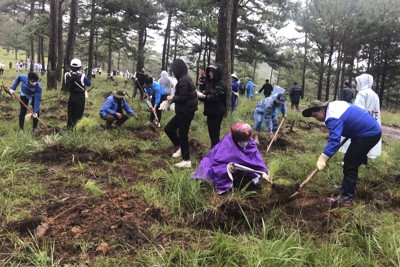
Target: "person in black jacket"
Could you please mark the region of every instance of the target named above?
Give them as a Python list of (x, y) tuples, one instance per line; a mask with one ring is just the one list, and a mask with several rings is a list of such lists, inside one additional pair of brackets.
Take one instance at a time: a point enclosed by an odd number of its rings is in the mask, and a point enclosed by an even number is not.
[(205, 93), (197, 92), (197, 95), (200, 101), (204, 102), (204, 115), (207, 116), (207, 120), (208, 130), (211, 141), (211, 149), (220, 141), (220, 131), (221, 125), (223, 118), (227, 111), (227, 86), (222, 79), (223, 69), (222, 65), (218, 64), (214, 64), (206, 67), (207, 89)]
[(346, 101), (347, 102), (351, 104), (354, 97), (354, 95), (353, 91), (350, 87), (350, 83), (347, 81), (344, 82), (344, 87), (341, 92), (341, 95), (340, 100)]
[(81, 61), (76, 58), (72, 59), (70, 64), (71, 70), (64, 75), (64, 81), (67, 86), (70, 93), (68, 103), (68, 109), (67, 128), (71, 130), (75, 127), (76, 123), (83, 117), (85, 107), (86, 87), (91, 85), (91, 83), (85, 75), (85, 74), (80, 71), (82, 67)]
[(267, 79), (266, 78), (265, 83), (262, 87), (258, 92), (258, 93), (262, 93), (260, 92), (264, 91), (264, 94), (265, 98), (270, 96), (273, 90), (273, 88), (271, 84), (269, 83), (269, 79)]
[[(182, 161), (175, 164), (176, 167), (183, 168), (190, 168), (191, 166), (189, 147), (188, 136), (190, 126), (198, 107), (198, 103), (196, 91), (196, 88), (191, 78), (188, 74), (188, 69), (184, 61), (180, 59), (176, 59), (171, 66), (171, 71), (177, 80), (178, 81), (175, 87), (175, 96), (167, 96), (168, 101), (175, 103), (175, 115), (167, 124), (164, 129), (165, 132), (171, 141), (178, 149), (173, 155), (174, 159), (182, 156)], [(176, 130), (179, 130), (179, 135), (177, 134)]]
[(299, 83), (295, 82), (294, 81), (293, 86), (290, 91), (291, 104), (291, 108), (293, 111), (294, 107), (295, 107), (297, 111), (301, 111), (299, 109), (299, 104), (302, 93), (302, 88), (297, 84)]

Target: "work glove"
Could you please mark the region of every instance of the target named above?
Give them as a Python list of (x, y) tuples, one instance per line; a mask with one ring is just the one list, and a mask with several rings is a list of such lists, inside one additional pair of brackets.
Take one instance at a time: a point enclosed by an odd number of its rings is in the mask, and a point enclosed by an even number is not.
[(326, 167), (326, 164), (329, 158), (326, 154), (322, 153), (321, 154), (316, 164), (316, 166), (320, 172), (321, 171)]
[(25, 115), (25, 122), (29, 121), (30, 119), (31, 121), (32, 115), (33, 114), (28, 113), (30, 114)]
[(196, 91), (197, 93), (198, 98), (205, 98), (205, 95), (202, 93), (198, 91)]
[(262, 178), (266, 180), (267, 182), (272, 184), (272, 181), (269, 176), (268, 173), (267, 174), (266, 172), (262, 174)]
[(32, 116), (34, 117), (32, 118), (37, 118), (38, 116), (37, 112), (36, 114), (35, 112)]
[(285, 113), (284, 118), (287, 118), (287, 114), (286, 115)]
[(159, 107), (159, 110), (167, 110), (170, 105), (170, 102), (167, 100), (166, 100), (162, 102)]
[(9, 91), (11, 95), (14, 95), (15, 94), (15, 90), (10, 89)]

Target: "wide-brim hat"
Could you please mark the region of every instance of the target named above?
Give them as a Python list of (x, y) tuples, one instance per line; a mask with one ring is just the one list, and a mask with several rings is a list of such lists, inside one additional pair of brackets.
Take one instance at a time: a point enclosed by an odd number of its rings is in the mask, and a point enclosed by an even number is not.
[(239, 80), (236, 74), (232, 73), (234, 74), (231, 74), (231, 77), (236, 78), (234, 79)]
[(325, 106), (328, 105), (329, 101), (323, 102), (319, 100), (314, 100), (309, 103), (308, 108), (302, 111), (302, 115), (305, 117), (311, 117), (312, 112), (319, 110), (320, 108)]
[(121, 99), (127, 99), (128, 96), (126, 92), (121, 90), (117, 90), (119, 91), (113, 91), (112, 93), (114, 97)]

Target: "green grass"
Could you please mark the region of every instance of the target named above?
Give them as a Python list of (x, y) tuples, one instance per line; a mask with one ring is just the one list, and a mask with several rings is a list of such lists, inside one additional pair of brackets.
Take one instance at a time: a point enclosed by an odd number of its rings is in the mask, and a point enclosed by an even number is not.
[[(66, 259), (54, 252), (61, 245), (49, 240), (37, 240), (31, 236), (20, 237), (15, 233), (2, 233), (1, 240), (11, 240), (15, 250), (3, 252), (0, 248), (0, 263), (6, 266), (60, 266), (61, 262), (69, 264), (63, 266), (151, 266), (338, 266), (400, 266), (400, 254), (399, 217), (397, 208), (381, 211), (373, 206), (374, 202), (368, 203), (358, 203), (351, 209), (332, 210), (332, 217), (336, 217), (334, 230), (323, 235), (304, 232), (281, 222), (278, 215), (285, 212), (283, 207), (277, 207), (258, 223), (246, 217), (247, 230), (239, 233), (232, 231), (225, 232), (194, 228), (191, 223), (206, 211), (217, 211), (219, 204), (230, 199), (244, 204), (248, 196), (242, 192), (236, 192), (227, 196), (218, 196), (212, 186), (200, 184), (189, 177), (195, 169), (181, 170), (173, 166), (173, 159), (155, 151), (168, 151), (173, 146), (166, 135), (161, 135), (158, 143), (133, 137), (125, 127), (137, 127), (145, 124), (149, 116), (144, 104), (136, 100), (128, 100), (140, 119), (129, 119), (120, 131), (98, 131), (97, 126), (103, 122), (98, 114), (106, 93), (116, 89), (124, 88), (130, 93), (131, 82), (116, 76), (118, 87), (106, 81), (104, 75), (93, 80), (95, 87), (91, 92), (85, 111), (85, 117), (78, 125), (76, 131), (66, 131), (66, 121), (58, 118), (65, 117), (67, 96), (63, 96), (59, 99), (49, 97), (58, 96), (59, 91), (43, 90), (42, 117), (49, 126), (57, 126), (63, 130), (58, 133), (37, 137), (30, 134), (31, 122), (26, 123), (26, 132), (19, 135), (17, 123), (19, 104), (7, 97), (0, 97), (0, 106), (12, 108), (4, 113), (12, 115), (0, 123), (0, 211), (2, 224), (25, 218), (56, 197), (49, 186), (55, 180), (67, 188), (78, 188), (77, 192), (89, 197), (104, 198), (111, 185), (125, 190), (129, 195), (143, 198), (148, 204), (161, 209), (165, 218), (165, 223), (154, 223), (148, 230), (152, 233), (148, 243), (138, 248), (134, 257), (127, 253), (131, 248), (129, 243), (120, 243), (119, 256), (94, 254), (98, 240), (76, 240), (75, 247), (82, 259)], [(327, 133), (315, 128), (311, 130), (303, 129), (299, 121), (316, 123), (315, 120), (303, 118), (300, 113), (289, 110), (288, 121), (282, 130), (282, 136), (290, 144), (286, 149), (280, 150), (274, 148), (268, 153), (261, 149), (276, 184), (289, 185), (303, 181), (314, 169), (316, 162), (325, 145)], [(383, 136), (383, 155), (360, 169), (360, 187), (368, 188), (376, 193), (388, 192), (393, 196), (399, 196), (399, 186), (396, 180), (400, 175), (400, 141)], [(83, 148), (94, 153), (106, 153), (116, 159), (109, 161), (76, 162), (72, 164), (70, 159), (52, 173), (52, 177), (43, 177), (53, 165), (45, 163), (41, 164), (30, 161), (37, 153), (58, 147), (76, 149)], [(315, 177), (307, 186), (311, 191), (323, 194), (330, 192), (332, 186), (341, 182), (342, 174), (341, 161), (344, 155), (339, 153), (330, 160), (326, 169)], [(238, 110), (227, 115), (222, 124), (221, 137), (228, 133), (231, 125), (238, 120), (253, 124), (252, 112), (261, 96), (256, 94), (256, 101), (240, 98)], [(205, 155), (211, 146), (201, 104), (190, 128), (189, 138), (201, 144), (196, 153)], [(382, 111), (382, 124), (399, 126), (400, 114)], [(6, 69), (4, 76), (0, 78), (6, 85), (10, 85), (17, 74)], [(164, 112), (162, 122), (164, 126), (172, 116), (173, 112)], [(191, 150), (191, 160), (195, 167), (200, 163), (197, 155)], [(7, 55), (3, 52), (3, 61), (13, 60), (13, 54)], [(141, 152), (136, 156), (124, 156), (137, 149)], [(120, 167), (133, 167), (125, 172), (114, 171)], [(42, 85), (46, 85), (46, 77), (42, 75)], [(141, 177), (133, 183), (130, 177)], [(266, 141), (266, 135), (263, 131), (261, 138)], [(271, 192), (265, 189), (266, 197)], [(292, 124), (294, 133), (289, 131)], [(227, 220), (226, 225), (233, 224)]]

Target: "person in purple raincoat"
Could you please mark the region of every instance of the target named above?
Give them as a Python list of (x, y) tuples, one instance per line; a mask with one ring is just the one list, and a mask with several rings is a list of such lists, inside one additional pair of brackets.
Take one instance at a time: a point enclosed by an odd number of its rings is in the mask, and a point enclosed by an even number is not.
[[(252, 191), (261, 189), (259, 178), (261, 177), (269, 182), (268, 169), (253, 139), (251, 138), (252, 130), (251, 126), (243, 122), (239, 122), (232, 125), (231, 129), (231, 133), (227, 134), (217, 145), (213, 147), (207, 155), (201, 161), (197, 170), (192, 174), (192, 178), (211, 181), (215, 185), (218, 194), (222, 194), (234, 188), (245, 189)], [(243, 171), (240, 167), (235, 167), (235, 164), (242, 165), (252, 170)]]

